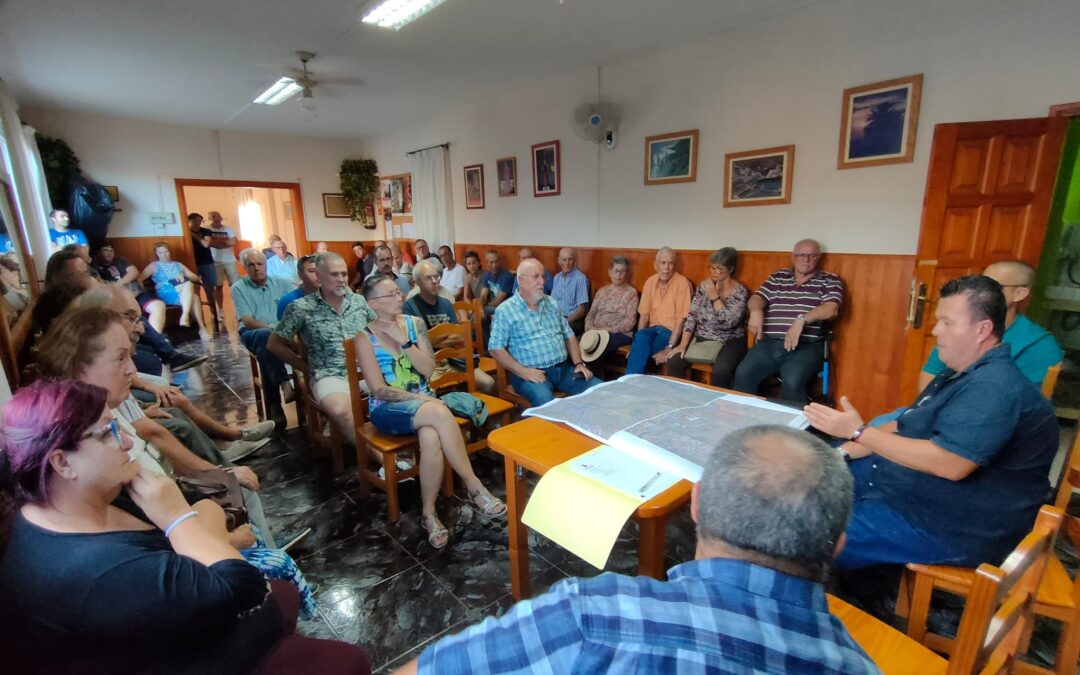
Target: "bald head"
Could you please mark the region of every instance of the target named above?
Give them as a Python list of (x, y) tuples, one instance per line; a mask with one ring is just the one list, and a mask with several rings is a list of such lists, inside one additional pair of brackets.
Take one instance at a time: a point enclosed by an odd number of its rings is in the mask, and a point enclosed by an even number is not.
[(559, 250), (558, 263), (562, 272), (567, 273), (571, 272), (575, 268), (576, 258), (574, 250), (568, 247), (565, 247)]
[(820, 263), (821, 257), (821, 246), (816, 240), (810, 239), (803, 239), (796, 244), (792, 253), (792, 264), (797, 276), (806, 277), (812, 276), (816, 271)]
[(1010, 325), (1015, 318), (1021, 304), (1029, 298), (1036, 275), (1035, 269), (1025, 262), (1016, 260), (994, 262), (984, 269), (984, 275), (998, 282), (1001, 286), (1007, 305), (1006, 326)]

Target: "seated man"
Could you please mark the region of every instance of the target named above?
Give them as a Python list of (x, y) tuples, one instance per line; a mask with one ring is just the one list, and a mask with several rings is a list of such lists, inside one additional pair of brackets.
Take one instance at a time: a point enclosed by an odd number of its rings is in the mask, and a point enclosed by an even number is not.
[(296, 300), (315, 292), (320, 288), (316, 271), (316, 255), (303, 255), (298, 262), (298, 269), (301, 285), (284, 296), (278, 301), (277, 312), (277, 319), (281, 319), (287, 306)]
[(519, 265), (518, 272), (519, 289), (515, 295), (498, 307), (492, 321), (488, 348), (491, 356), (509, 372), (510, 384), (535, 407), (552, 400), (554, 390), (574, 395), (600, 383), (582, 360), (577, 339), (552, 298), (543, 293), (543, 267), (539, 260), (529, 259)]
[[(460, 323), (450, 301), (438, 292), (444, 290), (440, 285), (441, 276), (431, 260), (424, 259), (417, 263), (414, 270), (418, 293), (406, 301), (403, 306), (404, 314), (422, 318), (429, 330), (438, 325), (447, 323), (456, 324)], [(494, 378), (478, 368), (474, 368), (474, 377), (478, 390), (484, 393), (491, 393), (495, 387)], [(446, 360), (436, 361), (434, 373), (428, 378), (432, 383), (452, 368), (461, 373), (465, 368), (452, 365)], [(453, 336), (447, 336), (440, 341), (432, 341), (432, 346), (435, 351), (448, 347), (453, 348), (461, 345)]]
[(291, 286), (295, 287), (299, 285), (298, 270), (298, 261), (288, 250), (285, 242), (279, 237), (270, 244), (271, 254), (266, 263), (267, 275), (272, 278), (280, 278), (289, 282)]
[(588, 307), (590, 295), (589, 286), (589, 281), (585, 274), (576, 268), (576, 260), (574, 250), (568, 247), (560, 249), (558, 260), (561, 271), (554, 276), (551, 294), (575, 334), (579, 336), (584, 332), (584, 320)]
[(292, 284), (283, 278), (267, 276), (265, 255), (255, 249), (246, 249), (239, 255), (248, 275), (230, 286), (237, 317), (239, 339), (246, 349), (256, 357), (261, 374), (263, 394), (267, 417), (275, 421), (280, 430), (284, 430), (286, 425), (279, 387), (287, 380), (284, 363), (267, 349), (267, 342), (277, 320), (277, 305), (280, 299), (292, 290)]
[(416, 259), (413, 265), (413, 267), (421, 261), (427, 259), (440, 264), (439, 261), (439, 257), (433, 253), (425, 239), (419, 238), (414, 241), (413, 247), (416, 254)]
[(1047, 474), (1059, 444), (1058, 427), (1052, 406), (1016, 367), (1006, 345), (1001, 344), (1006, 314), (1006, 301), (999, 284), (986, 276), (966, 276), (950, 281), (942, 288), (933, 331), (941, 360), (946, 367), (895, 421), (871, 428), (845, 397), (839, 411), (814, 403), (804, 409), (813, 427), (847, 441), (839, 450), (852, 459), (850, 468), (855, 478), (855, 506), (847, 532), (847, 546), (837, 562), (838, 568), (853, 569), (882, 564), (922, 563), (975, 567), (985, 561), (998, 565), (1030, 529), (1049, 492)]
[(649, 357), (653, 357), (656, 364), (661, 365), (666, 363), (674, 346), (680, 341), (682, 328), (690, 309), (693, 287), (687, 278), (675, 271), (676, 253), (669, 247), (662, 247), (656, 254), (654, 266), (656, 273), (646, 280), (639, 303), (637, 331), (632, 342), (626, 370), (626, 374), (641, 374), (645, 372)]
[(509, 298), (516, 292), (514, 288), (514, 275), (502, 268), (500, 257), (496, 250), (492, 249), (487, 252), (485, 257), (487, 269), (481, 278), (480, 302), (486, 317), (490, 318), (495, 312), (496, 308)]
[[(361, 295), (353, 293), (349, 287), (349, 271), (343, 257), (331, 252), (320, 255), (316, 267), (320, 289), (290, 304), (269, 338), (267, 348), (276, 356), (305, 374), (312, 394), (349, 443), (357, 444), (346, 370), (343, 340), (360, 334), (376, 316)], [(293, 347), (293, 340), (299, 333), (307, 349), (307, 361), (301, 359)]]
[(53, 209), (49, 215), (49, 230), (51, 250), (55, 252), (60, 250), (66, 246), (74, 244), (78, 247), (79, 254), (85, 261), (89, 256), (89, 243), (84, 233), (78, 229), (69, 229), (70, 217), (68, 211), (61, 209)]
[(403, 298), (408, 294), (411, 288), (411, 284), (403, 275), (395, 273), (393, 269), (393, 253), (388, 246), (382, 246), (375, 250), (375, 266), (372, 272), (368, 276), (380, 275), (387, 276), (394, 280), (401, 293)]
[(445, 245), (439, 248), (439, 259), (443, 266), (443, 270), (440, 282), (440, 286), (451, 294), (455, 301), (462, 300), (466, 278), (466, 271), (464, 266), (456, 262), (453, 251), (450, 247)]
[[(1048, 368), (1062, 361), (1064, 355), (1052, 334), (1033, 322), (1020, 312), (1020, 306), (1029, 298), (1035, 278), (1035, 269), (1021, 261), (1000, 261), (985, 267), (983, 274), (997, 281), (1002, 287), (1007, 305), (1004, 335), (1001, 342), (1009, 346), (1012, 357), (1020, 371), (1034, 384), (1040, 385), (1046, 376)], [(945, 371), (946, 367), (941, 361), (935, 348), (931, 353), (920, 374), (918, 390), (922, 391), (934, 377)]]
[(762, 381), (778, 373), (782, 381), (782, 399), (802, 405), (807, 401), (807, 386), (822, 369), (824, 358), (823, 338), (827, 335), (824, 324), (838, 316), (843, 299), (843, 283), (838, 276), (819, 269), (821, 250), (817, 241), (806, 239), (797, 243), (792, 254), (792, 268), (775, 271), (748, 300), (749, 317), (748, 329), (756, 341), (736, 369), (733, 384), (735, 390), (755, 394)]
[(443, 675), (474, 673), (660, 673), (693, 672), (880, 673), (837, 617), (830, 614), (822, 581), (843, 543), (843, 533), (852, 504), (852, 481), (842, 462), (828, 446), (804, 432), (777, 426), (758, 426), (735, 432), (719, 441), (691, 494), (691, 516), (697, 525), (696, 559), (671, 568), (667, 581), (607, 572), (593, 578), (561, 580), (542, 596), (516, 604), (500, 617), (492, 617), (430, 646), (397, 673), (436, 673)]
[[(545, 268), (543, 273), (544, 279), (544, 293), (548, 295), (552, 293), (554, 278), (550, 271)], [(519, 250), (518, 256), (519, 260), (519, 264), (528, 259), (535, 258), (533, 251), (530, 247), (524, 247)], [(515, 275), (513, 288), (511, 292), (516, 293), (518, 289), (518, 283)]]

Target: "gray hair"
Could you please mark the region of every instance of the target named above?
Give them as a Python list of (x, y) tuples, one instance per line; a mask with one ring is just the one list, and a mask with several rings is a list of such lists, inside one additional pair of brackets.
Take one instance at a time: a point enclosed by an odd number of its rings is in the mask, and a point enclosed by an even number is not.
[(108, 308), (113, 304), (114, 298), (117, 295), (114, 284), (98, 284), (88, 290), (79, 297), (77, 303), (79, 307), (103, 307)]
[(315, 256), (316, 265), (317, 269), (325, 269), (331, 261), (338, 261), (345, 263), (344, 259), (340, 254), (330, 251), (325, 252)]
[(654, 259), (657, 262), (663, 253), (670, 253), (674, 259), (676, 256), (676, 251), (672, 248), (667, 246), (663, 246), (658, 250)]
[(261, 251), (255, 248), (247, 248), (242, 251), (239, 255), (240, 262), (244, 265), (248, 264), (248, 259), (252, 254), (264, 255)]
[(720, 265), (726, 268), (732, 274), (736, 272), (737, 256), (737, 252), (735, 248), (731, 247), (723, 247), (713, 252), (710, 256), (709, 261), (710, 265)]
[[(429, 259), (422, 259), (413, 266), (412, 272), (415, 277), (421, 277), (427, 274), (435, 273), (441, 275), (442, 269), (438, 267)], [(424, 271), (430, 268), (429, 273)]]
[(743, 429), (725, 436), (711, 454), (699, 485), (698, 524), (699, 537), (740, 548), (749, 560), (760, 564), (799, 570), (807, 577), (822, 580), (827, 575), (839, 538), (846, 528), (853, 504), (853, 478), (837, 451), (806, 432), (776, 425), (762, 425)]
[(611, 258), (609, 265), (609, 269), (611, 269), (617, 265), (622, 265), (628, 269), (630, 265), (629, 259), (625, 256), (617, 255)]

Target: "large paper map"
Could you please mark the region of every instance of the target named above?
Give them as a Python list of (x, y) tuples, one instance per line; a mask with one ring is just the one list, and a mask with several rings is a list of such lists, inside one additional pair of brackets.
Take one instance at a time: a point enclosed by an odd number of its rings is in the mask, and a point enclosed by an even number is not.
[(523, 414), (566, 424), (587, 435), (691, 481), (698, 481), (709, 453), (719, 439), (731, 432), (749, 426), (767, 424), (806, 428), (807, 419), (797, 410), (751, 397), (726, 394), (687, 382), (646, 375), (629, 375), (601, 385), (575, 396), (556, 400), (528, 410)]

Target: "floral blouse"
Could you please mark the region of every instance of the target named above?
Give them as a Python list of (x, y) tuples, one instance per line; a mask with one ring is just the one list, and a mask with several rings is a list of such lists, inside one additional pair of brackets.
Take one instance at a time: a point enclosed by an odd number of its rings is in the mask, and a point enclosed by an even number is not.
[(638, 291), (628, 284), (618, 288), (614, 284), (610, 284), (597, 291), (585, 320), (585, 328), (605, 330), (614, 333), (632, 334), (637, 322), (637, 313), (639, 298)]
[(693, 297), (689, 314), (683, 328), (683, 332), (688, 332), (700, 340), (719, 340), (725, 342), (736, 339), (745, 339), (746, 332), (745, 326), (748, 313), (747, 304), (749, 295), (748, 288), (739, 282), (731, 293), (723, 300), (718, 310), (714, 302), (708, 301), (708, 287), (712, 282), (707, 279), (700, 283)]

